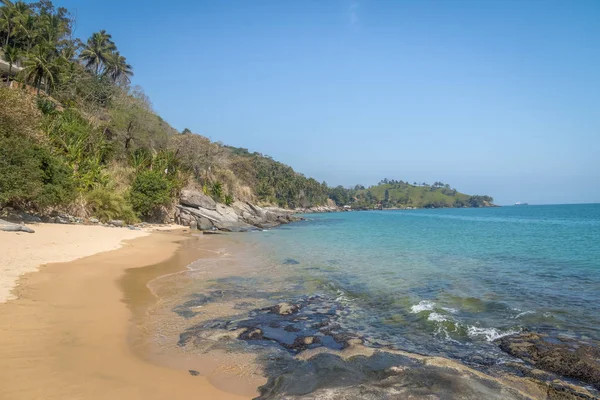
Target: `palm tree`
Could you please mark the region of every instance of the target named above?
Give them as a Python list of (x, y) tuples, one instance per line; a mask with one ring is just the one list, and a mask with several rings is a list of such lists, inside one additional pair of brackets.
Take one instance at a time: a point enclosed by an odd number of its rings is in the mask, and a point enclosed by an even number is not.
[(39, 35), (38, 18), (33, 15), (29, 15), (24, 19), (22, 20), (19, 27), (25, 40), (26, 44), (26, 51), (29, 52), (34, 46)]
[(50, 50), (42, 46), (36, 46), (31, 54), (29, 53), (24, 63), (24, 68), (21, 72), (27, 81), (32, 83), (36, 87), (38, 96), (39, 96), (42, 83), (44, 83), (46, 91), (48, 91), (55, 86), (59, 71), (59, 61)]
[(18, 48), (11, 46), (6, 46), (4, 49), (4, 57), (5, 61), (9, 64), (8, 76), (7, 81), (7, 86), (10, 86), (11, 80), (12, 66), (17, 63), (20, 57), (20, 52)]
[(132, 66), (128, 64), (125, 57), (120, 55), (120, 54), (117, 50), (108, 57), (105, 72), (115, 83), (130, 83), (130, 78), (133, 74)]
[(6, 30), (6, 37), (4, 47), (8, 46), (9, 39), (14, 32), (15, 21), (16, 11), (14, 4), (9, 0), (0, 0), (0, 2), (3, 6), (0, 10), (0, 20), (2, 24), (2, 28)]
[(108, 63), (110, 56), (116, 51), (116, 47), (114, 43), (111, 39), (111, 35), (104, 30), (94, 33), (88, 40), (83, 51), (81, 52), (80, 57), (88, 70), (95, 70), (96, 75), (99, 76), (101, 71)]
[(27, 4), (22, 1), (20, 1), (13, 3), (9, 0), (0, 0), (3, 6), (0, 10), (1, 12), (1, 19), (3, 27), (7, 30), (4, 47), (8, 46), (10, 37), (14, 35), (22, 23), (30, 14), (31, 10)]

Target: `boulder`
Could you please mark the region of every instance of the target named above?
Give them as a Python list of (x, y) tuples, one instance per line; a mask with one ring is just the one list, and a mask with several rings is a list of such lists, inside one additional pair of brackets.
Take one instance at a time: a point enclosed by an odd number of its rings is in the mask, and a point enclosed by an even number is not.
[(189, 225), (190, 229), (195, 230), (196, 230), (198, 225), (196, 220), (194, 219), (190, 221)]
[(120, 220), (111, 220), (107, 223), (110, 225), (116, 227), (121, 227), (125, 226), (124, 221)]
[(217, 210), (217, 203), (210, 197), (199, 191), (195, 190), (187, 189), (183, 189), (180, 195), (180, 203), (187, 206), (198, 208), (203, 208), (209, 210)]
[(196, 219), (198, 228), (199, 229), (203, 231), (212, 229), (214, 225), (213, 224), (209, 219), (203, 217), (199, 217)]
[(4, 220), (0, 220), (0, 231), (15, 232), (20, 232), (18, 231), (29, 233), (33, 233), (36, 232), (32, 229), (23, 225), (15, 224)]

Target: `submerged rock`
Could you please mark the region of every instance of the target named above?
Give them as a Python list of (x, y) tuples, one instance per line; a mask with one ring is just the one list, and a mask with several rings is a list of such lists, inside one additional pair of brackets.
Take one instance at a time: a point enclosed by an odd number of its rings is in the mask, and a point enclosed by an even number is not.
[(287, 315), (295, 313), (299, 310), (299, 306), (283, 302), (271, 308), (271, 311), (280, 315)]
[(577, 341), (573, 339), (560, 337), (554, 338), (541, 334), (527, 332), (518, 335), (503, 337), (498, 342), (500, 348), (512, 356), (520, 358), (532, 364), (537, 368), (552, 372), (565, 377), (573, 378), (592, 385), (597, 389), (600, 389), (600, 348), (591, 344)]

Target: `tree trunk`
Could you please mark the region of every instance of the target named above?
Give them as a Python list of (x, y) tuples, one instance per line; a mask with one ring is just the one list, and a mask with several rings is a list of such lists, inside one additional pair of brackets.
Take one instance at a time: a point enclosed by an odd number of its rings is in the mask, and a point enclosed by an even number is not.
[(5, 44), (5, 49), (8, 45), (8, 44), (11, 32), (11, 27), (9, 22), (8, 27), (7, 34)]
[(12, 67), (12, 63), (9, 63), (9, 67), (7, 79), (7, 86), (10, 87), (11, 85), (11, 77)]

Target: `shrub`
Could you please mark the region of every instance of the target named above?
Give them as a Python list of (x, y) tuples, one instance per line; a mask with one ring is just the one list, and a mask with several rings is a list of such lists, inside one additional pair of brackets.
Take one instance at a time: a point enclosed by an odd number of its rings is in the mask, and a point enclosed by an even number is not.
[(169, 204), (171, 200), (172, 184), (166, 175), (162, 171), (146, 170), (137, 174), (131, 188), (129, 198), (134, 210), (141, 216), (150, 217), (158, 207)]
[(215, 200), (220, 202), (222, 200), (223, 194), (223, 188), (221, 183), (219, 182), (214, 182), (211, 187), (211, 191), (212, 195)]
[(49, 149), (35, 143), (27, 137), (13, 135), (5, 136), (0, 136), (0, 205), (8, 204), (20, 207), (32, 207), (39, 210), (52, 206), (68, 203), (74, 198), (75, 192), (71, 169), (59, 158), (51, 153)]
[(87, 206), (90, 212), (97, 218), (103, 222), (115, 219), (119, 219), (124, 221), (129, 224), (138, 221), (132, 207), (127, 201), (124, 196), (105, 187), (93, 189), (86, 196)]
[(228, 194), (224, 196), (224, 201), (225, 205), (230, 206), (232, 203), (233, 205), (234, 200), (233, 196), (229, 194)]

